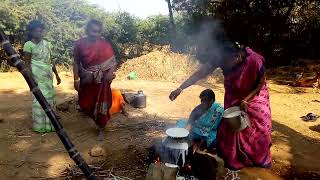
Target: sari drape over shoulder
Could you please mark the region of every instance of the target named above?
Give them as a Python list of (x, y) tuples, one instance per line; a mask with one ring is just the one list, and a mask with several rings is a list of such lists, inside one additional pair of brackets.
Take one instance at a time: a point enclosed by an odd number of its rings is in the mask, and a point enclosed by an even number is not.
[[(267, 167), (271, 166), (271, 156), (270, 151), (272, 122), (268, 88), (266, 83), (264, 83), (262, 89), (248, 103), (247, 113), (250, 120), (251, 126), (240, 132), (233, 132), (228, 126), (227, 121), (222, 121), (218, 133), (218, 140), (219, 154), (225, 161), (227, 167), (231, 169), (237, 170), (248, 166)], [(264, 64), (264, 58), (249, 48), (246, 48), (247, 56), (245, 62), (235, 68), (229, 73), (225, 73), (225, 78), (224, 82), (225, 86), (225, 109), (237, 105), (256, 88), (265, 71)]]
[(112, 68), (117, 65), (114, 55), (114, 52), (111, 43), (102, 38), (98, 39), (94, 42), (89, 41), (85, 38), (78, 40), (75, 44), (74, 50), (74, 54), (80, 61), (80, 66), (79, 71), (80, 77), (80, 81), (84, 79), (88, 75), (92, 75), (92, 81), (82, 84), (79, 93), (79, 104), (82, 110), (87, 114), (91, 116), (100, 127), (104, 127), (110, 118), (109, 110), (112, 104), (111, 84), (105, 80), (105, 76), (108, 71)]

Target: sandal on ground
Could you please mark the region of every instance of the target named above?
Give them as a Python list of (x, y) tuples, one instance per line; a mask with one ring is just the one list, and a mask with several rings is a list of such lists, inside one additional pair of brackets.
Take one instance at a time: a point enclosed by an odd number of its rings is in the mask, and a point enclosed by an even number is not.
[(305, 116), (300, 117), (305, 121), (308, 122), (315, 122), (320, 116), (317, 115), (313, 113), (309, 113)]

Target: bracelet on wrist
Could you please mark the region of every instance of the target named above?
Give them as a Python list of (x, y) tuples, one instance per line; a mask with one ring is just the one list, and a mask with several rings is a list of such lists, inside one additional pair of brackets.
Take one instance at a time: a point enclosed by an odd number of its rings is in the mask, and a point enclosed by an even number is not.
[(246, 104), (247, 104), (249, 103), (245, 100), (240, 101)]

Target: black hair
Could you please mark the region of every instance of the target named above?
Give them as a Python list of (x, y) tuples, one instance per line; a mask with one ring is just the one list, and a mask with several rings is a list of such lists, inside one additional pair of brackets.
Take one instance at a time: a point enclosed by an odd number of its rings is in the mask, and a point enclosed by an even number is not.
[(101, 29), (99, 30), (102, 30), (103, 26), (102, 22), (98, 20), (94, 19), (90, 19), (92, 20), (88, 21), (87, 26), (86, 24), (85, 31), (87, 35), (90, 29), (93, 25), (97, 26)]
[(28, 40), (31, 40), (32, 38), (32, 31), (33, 31), (38, 28), (41, 28), (43, 31), (45, 28), (45, 24), (42, 22), (38, 20), (33, 20), (27, 25), (26, 29), (28, 33), (27, 36)]
[(224, 56), (227, 57), (233, 56), (238, 54), (242, 52), (245, 52), (245, 50), (244, 46), (239, 44), (238, 42), (233, 42), (235, 43), (228, 42), (230, 43), (225, 43), (225, 45), (223, 49), (224, 53)]
[(200, 93), (200, 99), (213, 100), (215, 101), (215, 95), (214, 91), (210, 89), (207, 89), (205, 90)]

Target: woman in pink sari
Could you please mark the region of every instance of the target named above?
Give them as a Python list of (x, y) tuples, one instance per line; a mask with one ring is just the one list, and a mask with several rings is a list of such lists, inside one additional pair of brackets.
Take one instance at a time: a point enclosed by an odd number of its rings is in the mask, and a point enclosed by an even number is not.
[[(272, 162), (270, 153), (271, 139), (271, 133), (272, 123), (268, 89), (266, 83), (265, 75), (264, 58), (260, 55), (249, 48), (244, 48), (236, 45), (224, 48), (224, 55), (221, 61), (211, 61), (202, 67), (196, 72), (177, 89), (170, 94), (170, 99), (173, 100), (182, 93), (183, 90), (205, 77), (218, 67), (222, 67), (225, 79), (224, 80), (225, 91), (224, 109), (234, 106), (240, 106), (242, 110), (247, 112), (251, 126), (239, 132), (232, 131), (227, 121), (222, 121), (219, 128), (217, 139), (219, 156), (223, 158), (228, 169), (234, 170), (238, 170), (243, 168), (252, 166), (257, 167), (270, 167)], [(209, 58), (212, 54), (209, 52), (200, 52), (200, 58)]]

